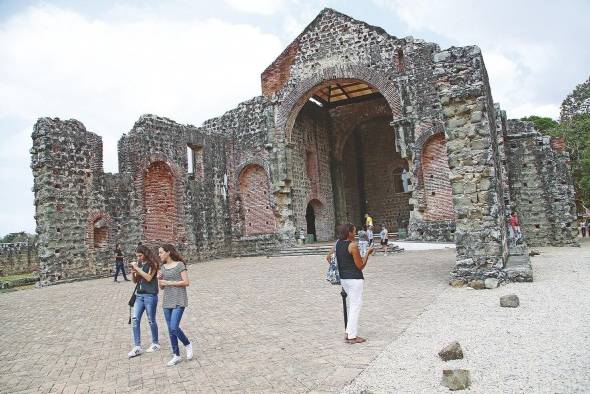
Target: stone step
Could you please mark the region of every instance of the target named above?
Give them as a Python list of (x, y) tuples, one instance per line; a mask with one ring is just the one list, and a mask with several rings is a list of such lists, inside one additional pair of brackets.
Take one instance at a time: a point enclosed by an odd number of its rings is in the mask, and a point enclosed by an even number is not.
[(528, 254), (524, 254), (522, 255), (511, 255), (509, 256), (504, 270), (507, 274), (509, 280), (513, 282), (533, 282), (533, 272), (532, 268)]

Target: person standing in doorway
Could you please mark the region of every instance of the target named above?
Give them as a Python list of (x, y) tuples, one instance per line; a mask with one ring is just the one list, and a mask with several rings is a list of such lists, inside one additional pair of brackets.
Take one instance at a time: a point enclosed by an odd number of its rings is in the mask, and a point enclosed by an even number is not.
[(586, 235), (587, 229), (587, 225), (585, 220), (582, 220), (580, 224), (580, 230), (582, 237), (585, 237)]
[(380, 233), (380, 237), (381, 239), (380, 243), (383, 249), (384, 255), (387, 256), (388, 248), (388, 231), (385, 225), (386, 224), (383, 224), (381, 225), (382, 229)]
[(185, 347), (187, 360), (193, 359), (193, 351), (192, 344), (187, 337), (179, 325), (185, 309), (188, 305), (188, 300), (186, 287), (189, 286), (189, 281), (187, 269), (182, 257), (176, 250), (173, 245), (165, 244), (159, 248), (159, 255), (162, 262), (161, 272), (159, 278), (159, 285), (164, 294), (162, 304), (167, 325), (173, 354), (171, 359), (166, 365), (173, 366), (177, 364), (182, 360), (179, 348), (178, 343), (179, 339)]
[(368, 249), (368, 245), (367, 232), (363, 230), (359, 230), (361, 231), (358, 231), (358, 244), (359, 250), (361, 257), (364, 257)]
[(129, 279), (127, 278), (124, 266), (124, 256), (121, 250), (120, 244), (118, 243), (116, 244), (115, 253), (115, 259), (116, 267), (114, 279), (114, 283), (119, 281), (117, 280), (119, 272), (121, 272), (125, 281), (129, 281)]
[(514, 244), (517, 244), (521, 237), (521, 233), (519, 224), (519, 220), (515, 211), (512, 211), (511, 215), (508, 222), (509, 222), (509, 228), (511, 237), (513, 240)]
[(368, 243), (369, 247), (371, 247), (373, 243), (374, 235), (373, 231), (373, 227), (372, 225), (367, 228), (367, 235)]
[(143, 245), (139, 245), (135, 252), (138, 262), (131, 262), (132, 276), (133, 282), (137, 284), (137, 290), (132, 321), (132, 325), (134, 341), (134, 347), (128, 354), (129, 359), (142, 354), (140, 324), (143, 313), (147, 310), (147, 316), (151, 334), (151, 344), (147, 351), (148, 352), (160, 351), (160, 347), (158, 337), (158, 328), (156, 320), (156, 315), (158, 299), (158, 283), (157, 276), (159, 264), (157, 258), (149, 248)]
[(346, 328), (346, 342), (350, 344), (362, 343), (367, 340), (357, 335), (359, 318), (362, 304), (364, 281), (363, 270), (368, 262), (369, 256), (374, 252), (373, 248), (369, 248), (362, 258), (358, 246), (355, 242), (356, 228), (352, 223), (347, 223), (339, 227), (339, 239), (332, 251), (328, 254), (327, 259), (329, 261), (333, 252), (335, 252), (342, 286), (347, 294), (348, 301), (348, 322)]
[(368, 229), (373, 226), (373, 219), (367, 212), (365, 215), (365, 229), (369, 230)]

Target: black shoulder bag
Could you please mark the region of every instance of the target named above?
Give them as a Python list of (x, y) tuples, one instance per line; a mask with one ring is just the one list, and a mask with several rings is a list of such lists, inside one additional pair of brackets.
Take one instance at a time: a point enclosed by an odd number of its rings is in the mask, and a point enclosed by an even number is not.
[(130, 298), (128, 302), (129, 308), (129, 317), (128, 324), (131, 324), (132, 309), (135, 303), (136, 299), (136, 293), (141, 282), (141, 280), (139, 280), (135, 287), (131, 297)]

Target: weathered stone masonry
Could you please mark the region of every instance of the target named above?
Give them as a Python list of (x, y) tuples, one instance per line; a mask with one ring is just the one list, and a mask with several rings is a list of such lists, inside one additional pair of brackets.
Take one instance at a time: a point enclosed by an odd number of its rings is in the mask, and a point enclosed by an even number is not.
[[(435, 44), (409, 37), (401, 38), (326, 8), (261, 75), (262, 94), (199, 127), (178, 124), (165, 118), (145, 114), (119, 142), (119, 172), (115, 175), (102, 172), (102, 140), (77, 121), (41, 118), (34, 127), (32, 157), (41, 276), (44, 283), (104, 275), (112, 269), (114, 242), (120, 242), (129, 256), (139, 241), (154, 246), (162, 242), (174, 242), (191, 261), (223, 256), (261, 254), (293, 243), (301, 231), (320, 241), (333, 239), (336, 225), (349, 220), (360, 227), (364, 213), (371, 213), (378, 227), (383, 223), (392, 231), (407, 228), (411, 239), (456, 241), (458, 262), (450, 277), (467, 281), (489, 277), (504, 279), (503, 269), (508, 255), (506, 224), (507, 209), (521, 210), (525, 237), (528, 243), (572, 244), (572, 190), (567, 167), (567, 155), (558, 141), (508, 128), (505, 115), (493, 102), (482, 56), (477, 47), (451, 48), (443, 51)], [(525, 186), (519, 175), (525, 163), (537, 181)], [(525, 204), (532, 195), (537, 196), (532, 207)]]

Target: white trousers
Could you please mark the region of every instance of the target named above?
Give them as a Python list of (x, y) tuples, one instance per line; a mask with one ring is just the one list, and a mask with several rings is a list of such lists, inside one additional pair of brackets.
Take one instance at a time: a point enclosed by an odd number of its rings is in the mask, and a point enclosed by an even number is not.
[(363, 279), (341, 279), (342, 288), (347, 292), (347, 299), (348, 319), (346, 331), (349, 340), (357, 337), (358, 323), (360, 312), (362, 305), (362, 301), (364, 281)]

